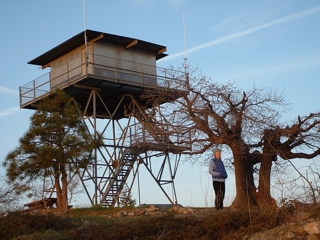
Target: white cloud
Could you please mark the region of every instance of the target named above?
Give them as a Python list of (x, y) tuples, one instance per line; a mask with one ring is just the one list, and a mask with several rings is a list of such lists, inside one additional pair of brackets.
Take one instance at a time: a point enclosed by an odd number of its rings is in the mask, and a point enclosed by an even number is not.
[[(292, 21), (307, 17), (315, 14), (319, 12), (320, 12), (320, 6), (314, 8), (298, 13), (291, 14), (289, 15), (269, 22), (256, 27), (255, 27), (242, 31), (223, 37), (212, 41), (192, 48), (187, 50), (187, 53), (190, 53), (200, 51), (200, 50), (208, 48), (214, 45), (219, 45), (237, 38), (239, 38), (250, 34), (273, 26)], [(186, 53), (185, 51), (170, 55), (162, 60), (163, 61), (178, 57), (184, 56)]]
[(18, 95), (19, 93), (19, 91), (10, 89), (3, 86), (0, 86), (0, 92), (11, 94)]
[(2, 111), (0, 111), (0, 119), (3, 118), (7, 117), (8, 116), (14, 115), (18, 113), (19, 110), (20, 112), (20, 107), (11, 107), (13, 108), (9, 108)]

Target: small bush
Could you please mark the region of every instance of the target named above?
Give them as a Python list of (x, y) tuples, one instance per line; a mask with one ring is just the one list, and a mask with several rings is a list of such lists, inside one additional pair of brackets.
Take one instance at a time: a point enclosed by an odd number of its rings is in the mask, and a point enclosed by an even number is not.
[(9, 212), (7, 215), (0, 218), (0, 236), (4, 239), (11, 239), (18, 236), (32, 234), (38, 231), (42, 231), (50, 229), (57, 231), (61, 231), (65, 230), (69, 228), (73, 225), (69, 220), (53, 214), (35, 214), (16, 212)]

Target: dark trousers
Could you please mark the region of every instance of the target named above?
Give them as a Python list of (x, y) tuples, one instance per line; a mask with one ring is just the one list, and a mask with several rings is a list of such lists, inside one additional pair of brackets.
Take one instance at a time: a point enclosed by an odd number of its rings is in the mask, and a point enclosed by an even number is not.
[(225, 195), (225, 182), (223, 182), (213, 181), (213, 186), (215, 194), (215, 208), (219, 210), (223, 209), (223, 202)]

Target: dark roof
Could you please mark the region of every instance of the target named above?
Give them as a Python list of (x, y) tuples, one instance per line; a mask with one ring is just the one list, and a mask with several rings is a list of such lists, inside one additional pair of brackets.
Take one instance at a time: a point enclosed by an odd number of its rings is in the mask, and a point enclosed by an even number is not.
[(130, 47), (132, 48), (150, 51), (154, 53), (157, 60), (168, 55), (162, 52), (166, 52), (166, 47), (148, 42), (132, 38), (115, 35), (96, 31), (91, 30), (87, 30), (80, 33), (73, 37), (50, 50), (36, 58), (28, 62), (28, 64), (31, 64), (43, 66), (48, 63), (67, 53), (80, 46), (85, 44), (85, 34), (88, 42), (89, 41), (101, 35), (103, 35), (102, 39), (107, 42), (113, 43), (119, 45), (127, 46), (135, 41), (137, 42)]

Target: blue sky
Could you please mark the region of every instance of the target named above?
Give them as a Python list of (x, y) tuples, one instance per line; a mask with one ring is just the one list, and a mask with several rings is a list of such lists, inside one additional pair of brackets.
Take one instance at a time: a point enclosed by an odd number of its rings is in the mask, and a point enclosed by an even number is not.
[[(18, 140), (29, 128), (29, 118), (34, 111), (19, 109), (19, 87), (45, 73), (37, 67), (26, 63), (84, 30), (84, 28), (139, 39), (166, 46), (169, 56), (158, 62), (158, 66), (165, 67), (170, 65), (181, 66), (185, 54), (191, 66), (198, 66), (204, 75), (210, 77), (221, 84), (233, 80), (237, 86), (245, 88), (255, 87), (277, 88), (292, 105), (292, 111), (283, 117), (289, 121), (292, 117), (319, 111), (320, 63), (320, 2), (316, 0), (261, 1), (245, 0), (241, 1), (233, 0), (222, 1), (208, 0), (193, 1), (181, 0), (124, 0), (118, 1), (86, 0), (84, 13), (83, 0), (55, 1), (22, 1), (2, 0), (0, 4), (0, 20), (2, 55), (0, 62), (0, 114), (1, 138), (0, 158), (2, 162), (8, 152), (18, 146)], [(176, 185), (180, 204), (203, 206), (205, 192), (209, 190), (209, 195), (213, 194), (208, 176), (206, 167), (193, 167), (184, 165), (177, 176)], [(231, 176), (227, 183), (227, 199), (231, 199), (234, 194), (233, 180)], [(152, 196), (146, 196), (145, 202), (153, 202)], [(4, 170), (0, 168), (0, 175), (4, 175)], [(190, 175), (194, 180), (190, 184)], [(183, 14), (185, 20), (183, 25)]]

